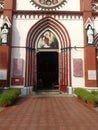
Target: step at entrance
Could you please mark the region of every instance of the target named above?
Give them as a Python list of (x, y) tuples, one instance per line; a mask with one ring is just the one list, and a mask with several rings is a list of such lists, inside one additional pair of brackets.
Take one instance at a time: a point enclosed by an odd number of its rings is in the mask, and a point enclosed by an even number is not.
[(43, 90), (33, 91), (31, 95), (33, 96), (44, 97), (58, 96), (66, 96), (67, 94), (68, 93), (61, 92), (57, 89), (58, 90)]

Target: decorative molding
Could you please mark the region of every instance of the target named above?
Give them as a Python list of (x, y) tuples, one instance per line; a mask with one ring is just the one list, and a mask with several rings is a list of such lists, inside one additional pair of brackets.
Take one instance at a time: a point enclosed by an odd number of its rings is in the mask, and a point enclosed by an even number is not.
[(16, 10), (12, 13), (14, 14), (13, 17), (15, 19), (33, 19), (37, 18), (35, 19), (43, 18), (47, 16), (50, 16), (57, 19), (75, 19), (76, 20), (83, 19), (83, 12), (73, 11), (75, 12), (71, 11), (66, 11), (68, 12), (62, 11), (32, 11), (34, 12), (30, 11), (16, 11)]
[(6, 16), (3, 21), (3, 25), (6, 24), (7, 24), (9, 28), (11, 27), (11, 23), (8, 17)]
[(94, 26), (92, 21), (90, 17), (89, 16), (85, 24), (85, 29), (87, 29), (88, 25), (92, 25), (91, 26), (94, 30)]
[(48, 10), (54, 10), (55, 8), (55, 10), (60, 8), (68, 2), (68, 0), (31, 0), (29, 1), (33, 4), (31, 5), (35, 5), (35, 7), (39, 8), (37, 9)]
[(6, 25), (10, 28), (11, 27), (11, 23), (8, 17), (6, 15), (5, 18), (2, 14), (0, 17), (1, 20), (2, 18), (2, 23), (1, 24), (3, 25), (0, 25), (0, 27), (3, 26), (4, 24), (8, 24)]
[(91, 8), (93, 12), (94, 10), (94, 12), (98, 11), (98, 0), (91, 0)]
[(0, 9), (4, 9), (4, 1), (0, 1)]

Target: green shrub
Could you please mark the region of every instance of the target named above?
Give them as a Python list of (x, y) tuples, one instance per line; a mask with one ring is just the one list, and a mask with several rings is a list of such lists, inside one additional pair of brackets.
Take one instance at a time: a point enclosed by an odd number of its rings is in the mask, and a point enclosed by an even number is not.
[(94, 96), (98, 96), (98, 90), (92, 90), (91, 92)]
[(16, 98), (20, 95), (21, 91), (21, 90), (17, 88), (14, 88), (10, 89), (4, 93), (2, 95), (1, 93), (0, 100), (0, 104), (1, 106), (4, 105), (8, 106), (12, 104)]
[(91, 92), (95, 97), (95, 103), (98, 104), (98, 90), (92, 90)]
[(93, 94), (84, 88), (76, 88), (74, 91), (74, 92), (77, 96), (81, 98), (87, 102), (95, 102), (96, 98)]

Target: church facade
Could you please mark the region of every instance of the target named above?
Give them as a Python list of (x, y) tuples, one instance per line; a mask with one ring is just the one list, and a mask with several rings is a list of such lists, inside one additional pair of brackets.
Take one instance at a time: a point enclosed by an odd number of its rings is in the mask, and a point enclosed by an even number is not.
[(73, 88), (80, 87), (97, 89), (98, 83), (98, 49), (97, 45), (98, 41), (98, 14), (97, 7), (98, 3), (97, 0), (75, 0), (75, 5), (73, 0), (0, 0), (0, 86), (9, 87), (22, 87), (20, 88), (28, 87), (32, 87), (33, 90), (42, 89), (51, 89), (57, 87), (61, 91), (66, 91), (67, 87), (70, 86)]

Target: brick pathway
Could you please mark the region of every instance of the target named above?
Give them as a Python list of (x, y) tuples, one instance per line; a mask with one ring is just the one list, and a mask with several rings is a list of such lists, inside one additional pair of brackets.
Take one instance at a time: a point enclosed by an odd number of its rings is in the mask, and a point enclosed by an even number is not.
[(75, 97), (21, 97), (16, 103), (16, 104), (10, 107), (8, 107), (2, 111), (0, 113), (0, 130), (98, 130), (98, 112), (88, 108), (80, 103)]

